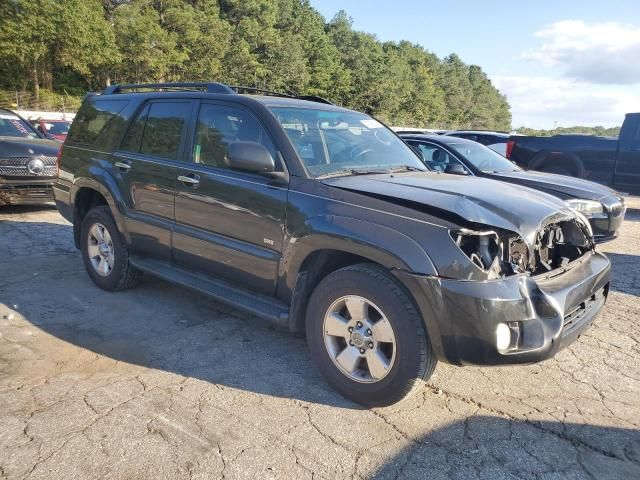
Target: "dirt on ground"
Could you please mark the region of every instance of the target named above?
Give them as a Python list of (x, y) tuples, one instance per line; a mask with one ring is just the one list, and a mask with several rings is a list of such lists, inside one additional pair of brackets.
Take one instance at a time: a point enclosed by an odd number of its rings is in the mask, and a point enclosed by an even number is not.
[(72, 479), (97, 478), (124, 479), (193, 478), (208, 479), (306, 478), (553, 479), (640, 479), (640, 198), (629, 199), (630, 208), (619, 238), (600, 247), (613, 262), (613, 279), (606, 311), (578, 341), (549, 361), (529, 366), (489, 368), (438, 366), (434, 375), (414, 397), (393, 407), (367, 410), (347, 401), (330, 389), (312, 364), (303, 339), (201, 295), (147, 276), (138, 289), (113, 294), (98, 289), (90, 280), (73, 245), (71, 226), (50, 207), (3, 207), (0, 211), (0, 479)]

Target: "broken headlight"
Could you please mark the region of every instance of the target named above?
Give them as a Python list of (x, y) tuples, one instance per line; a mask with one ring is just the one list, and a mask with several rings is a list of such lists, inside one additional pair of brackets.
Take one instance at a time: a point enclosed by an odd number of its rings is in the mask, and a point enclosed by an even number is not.
[(508, 275), (529, 272), (529, 250), (522, 237), (510, 235), (500, 235), (494, 231), (475, 231), (462, 229), (449, 232), (452, 238), (458, 247), (470, 260), (474, 265), (486, 273), (489, 279), (497, 278)]
[(574, 210), (580, 213), (586, 217), (597, 217), (602, 216), (605, 214), (603, 205), (597, 201), (582, 199), (570, 199), (565, 202)]

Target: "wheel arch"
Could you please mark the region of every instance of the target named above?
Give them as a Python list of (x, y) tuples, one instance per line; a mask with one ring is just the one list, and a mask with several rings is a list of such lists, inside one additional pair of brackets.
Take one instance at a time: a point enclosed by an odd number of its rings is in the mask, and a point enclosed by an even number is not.
[(117, 186), (114, 180), (105, 173), (97, 177), (76, 177), (71, 189), (70, 200), (71, 210), (73, 217), (74, 240), (78, 248), (82, 221), (87, 212), (95, 206), (102, 205), (108, 206), (113, 216), (118, 228), (128, 242), (128, 237), (124, 220), (123, 207), (124, 204), (118, 192)]
[(294, 236), (285, 250), (281, 267), (281, 272), (286, 272), (279, 284), (279, 296), (291, 302), (289, 326), (292, 331), (303, 331), (309, 297), (315, 287), (324, 277), (337, 270), (354, 264), (367, 263), (379, 266), (387, 271), (400, 270), (435, 275), (436, 269), (426, 252), (413, 239), (393, 229), (357, 219), (333, 216), (322, 219), (318, 218), (310, 219), (306, 226), (314, 225), (313, 233), (299, 238)]

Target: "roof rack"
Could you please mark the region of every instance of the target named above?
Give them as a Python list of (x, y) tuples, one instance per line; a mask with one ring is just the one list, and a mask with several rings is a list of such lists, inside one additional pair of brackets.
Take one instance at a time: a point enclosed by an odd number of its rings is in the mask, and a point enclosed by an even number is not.
[(273, 91), (256, 87), (238, 86), (232, 85), (229, 87), (237, 91), (242, 91), (258, 93), (262, 93), (268, 95), (280, 97), (296, 99), (303, 100), (332, 105), (334, 105), (334, 103), (328, 100), (318, 96), (312, 95), (295, 95), (278, 92)]
[(182, 83), (160, 83), (138, 84), (127, 84), (115, 85), (108, 87), (103, 90), (102, 94), (107, 95), (121, 93), (125, 91), (145, 89), (146, 90), (152, 89), (172, 91), (191, 90), (204, 90), (208, 93), (231, 94), (235, 94), (241, 91), (245, 92), (260, 93), (268, 95), (287, 98), (304, 100), (332, 105), (335, 105), (330, 101), (319, 96), (309, 95), (304, 95), (298, 96), (269, 90), (256, 87), (240, 86), (232, 86), (220, 83), (204, 83), (184, 82)]
[(226, 85), (219, 83), (205, 83), (184, 82), (180, 83), (159, 83), (137, 84), (128, 84), (114, 85), (106, 88), (102, 93), (106, 95), (111, 94), (121, 93), (125, 90), (152, 89), (177, 91), (182, 90), (206, 90), (207, 93), (214, 93), (233, 94), (236, 92)]

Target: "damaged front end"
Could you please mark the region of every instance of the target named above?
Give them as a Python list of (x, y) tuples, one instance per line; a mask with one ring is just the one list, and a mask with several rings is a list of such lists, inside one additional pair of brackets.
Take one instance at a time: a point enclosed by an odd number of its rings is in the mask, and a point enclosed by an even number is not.
[(490, 280), (520, 274), (540, 275), (567, 266), (594, 248), (593, 236), (587, 221), (578, 217), (548, 218), (528, 243), (522, 236), (510, 231), (496, 228), (490, 229), (463, 229), (450, 230), (450, 235), (457, 246), (476, 267), (486, 274), (486, 278)]

